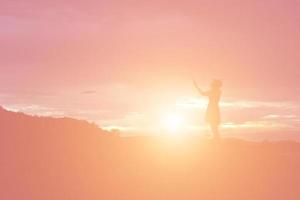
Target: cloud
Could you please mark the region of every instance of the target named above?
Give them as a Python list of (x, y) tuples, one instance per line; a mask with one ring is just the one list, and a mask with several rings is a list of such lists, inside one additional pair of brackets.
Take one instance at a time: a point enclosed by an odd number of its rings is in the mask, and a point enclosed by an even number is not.
[(65, 116), (65, 112), (54, 108), (42, 106), (40, 105), (32, 105), (14, 104), (10, 104), (8, 105), (3, 105), (4, 108), (9, 111), (26, 113), (26, 114), (38, 116), (44, 116), (59, 117), (63, 117)]
[[(250, 108), (248, 109), (259, 108), (276, 108), (287, 109), (300, 108), (300, 106), (298, 103), (289, 101), (233, 101), (226, 101), (226, 100), (220, 102), (220, 106), (224, 108), (236, 108), (243, 109)], [(206, 99), (192, 98), (183, 98), (176, 102), (176, 106), (186, 108), (202, 108), (206, 106), (208, 102)]]
[(225, 102), (221, 102), (221, 106), (223, 107), (227, 107), (244, 108), (282, 108), (286, 109), (293, 108), (299, 108), (299, 106), (296, 102), (284, 101), (223, 101)]
[(280, 118), (280, 115), (274, 114), (270, 114), (263, 117), (265, 119), (276, 119)]
[(292, 114), (288, 115), (284, 115), (274, 114), (271, 114), (264, 116), (263, 119), (285, 119), (289, 120), (290, 119), (296, 119), (299, 117), (296, 115), (290, 115)]
[(82, 91), (81, 94), (88, 95), (97, 93), (97, 91), (93, 90), (85, 90), (87, 91)]
[(258, 120), (254, 121), (247, 121), (242, 123), (238, 123), (228, 122), (223, 124), (222, 126), (224, 129), (228, 129), (247, 130), (256, 130), (254, 131), (261, 130), (268, 130), (273, 129), (271, 130), (288, 129), (293, 128), (293, 126), (289, 124), (276, 121), (269, 121)]

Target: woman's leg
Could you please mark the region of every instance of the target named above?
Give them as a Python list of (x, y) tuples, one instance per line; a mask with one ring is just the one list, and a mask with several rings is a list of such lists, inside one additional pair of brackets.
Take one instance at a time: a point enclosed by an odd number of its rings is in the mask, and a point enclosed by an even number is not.
[(218, 125), (212, 124), (210, 125), (214, 140), (215, 139), (219, 139), (220, 137), (219, 133), (219, 129)]

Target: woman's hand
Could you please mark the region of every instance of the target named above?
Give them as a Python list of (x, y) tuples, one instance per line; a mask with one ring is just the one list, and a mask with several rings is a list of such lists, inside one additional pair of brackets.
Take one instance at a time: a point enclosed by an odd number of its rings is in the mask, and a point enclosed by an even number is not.
[(193, 83), (195, 87), (201, 95), (202, 93), (203, 95), (203, 91), (201, 90), (196, 82), (197, 81), (193, 81)]

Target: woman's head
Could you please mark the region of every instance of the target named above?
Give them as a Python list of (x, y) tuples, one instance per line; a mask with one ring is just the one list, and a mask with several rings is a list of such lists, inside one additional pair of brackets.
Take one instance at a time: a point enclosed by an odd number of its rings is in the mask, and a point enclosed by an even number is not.
[(211, 84), (211, 88), (214, 89), (220, 89), (222, 86), (223, 85), (221, 80), (218, 80), (216, 79), (212, 81)]

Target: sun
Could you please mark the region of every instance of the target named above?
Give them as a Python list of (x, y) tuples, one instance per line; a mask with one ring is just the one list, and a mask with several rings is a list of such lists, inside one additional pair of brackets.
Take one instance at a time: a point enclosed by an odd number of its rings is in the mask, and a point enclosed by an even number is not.
[(177, 134), (183, 131), (184, 126), (185, 122), (184, 118), (181, 116), (177, 114), (167, 114), (169, 115), (164, 115), (161, 120), (161, 122), (163, 129), (169, 133), (175, 134), (175, 133)]

